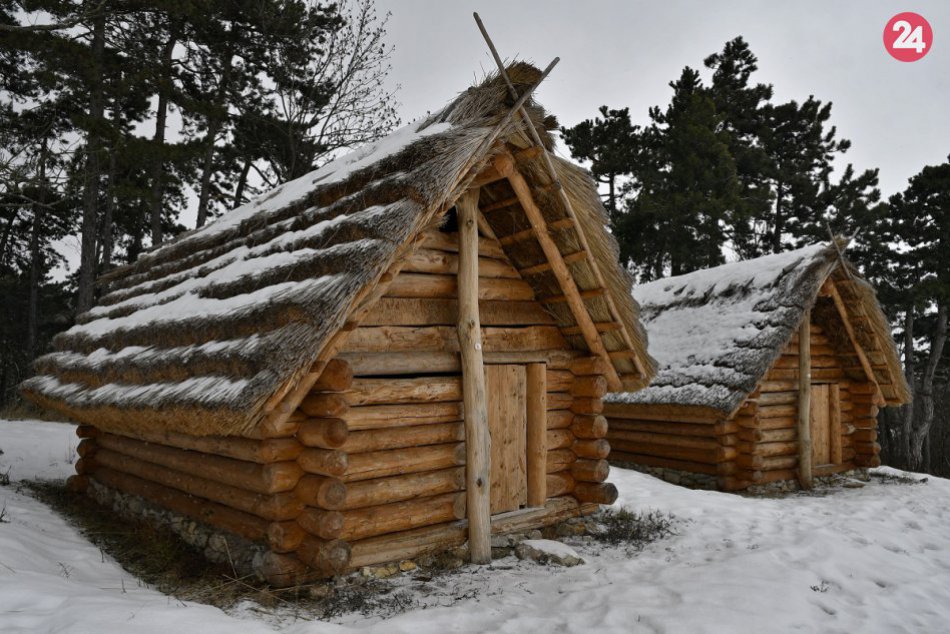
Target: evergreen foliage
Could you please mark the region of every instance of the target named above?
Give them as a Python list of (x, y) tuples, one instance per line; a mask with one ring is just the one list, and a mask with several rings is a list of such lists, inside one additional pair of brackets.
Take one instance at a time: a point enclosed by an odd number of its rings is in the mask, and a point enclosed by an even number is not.
[(931, 457), (930, 437), (940, 438), (940, 452), (944, 452), (950, 421), (942, 422), (933, 412), (950, 398), (950, 352), (946, 345), (950, 304), (950, 163), (926, 167), (910, 180), (907, 190), (882, 201), (876, 168), (861, 172), (840, 161), (851, 145), (831, 123), (832, 105), (813, 96), (775, 104), (773, 85), (755, 82), (758, 60), (740, 36), (703, 61), (711, 76), (704, 84), (699, 72), (687, 67), (670, 86), (674, 90), (669, 105), (650, 109), (646, 126), (635, 125), (628, 109), (599, 108), (601, 116), (562, 130), (562, 137), (576, 159), (590, 163), (594, 175), (606, 185), (613, 230), (620, 244), (622, 259), (640, 281), (693, 271), (733, 259), (744, 259), (794, 248), (836, 235), (853, 236), (849, 255), (876, 286), (881, 301), (897, 328), (895, 332), (904, 351), (906, 375), (914, 393), (914, 405), (882, 412), (880, 440), (885, 457), (897, 466), (950, 473), (950, 456)]
[[(49, 340), (95, 301), (94, 278), (116, 265), (135, 260), (143, 251), (246, 201), (259, 190), (309, 172), (337, 152), (381, 137), (397, 124), (393, 94), (385, 87), (390, 49), (385, 40), (386, 16), (377, 15), (370, 0), (323, 4), (315, 0), (263, 0), (208, 3), (189, 0), (138, 2), (131, 0), (0, 0), (0, 283), (6, 300), (0, 313), (0, 404), (10, 399), (18, 382), (28, 375), (31, 360), (49, 349)], [(65, 249), (79, 250), (79, 270), (66, 272)], [(185, 218), (196, 212), (195, 224)]]

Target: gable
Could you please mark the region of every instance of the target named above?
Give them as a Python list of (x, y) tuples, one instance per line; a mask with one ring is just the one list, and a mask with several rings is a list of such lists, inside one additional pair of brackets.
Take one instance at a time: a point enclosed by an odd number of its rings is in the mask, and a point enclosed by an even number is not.
[[(505, 86), (495, 77), (466, 92), (436, 114), (278, 189), (102, 277), (103, 294), (97, 306), (79, 318), (76, 326), (55, 338), (56, 351), (36, 360), (36, 375), (21, 384), (24, 395), (41, 405), (106, 430), (160, 429), (198, 435), (249, 435), (263, 420), (279, 420), (295, 407), (292, 400), (304, 392), (338, 344), (393, 282), (391, 269), (416, 248), (415, 237), (438, 221), (464, 190), (491, 172), (491, 154), (528, 145), (524, 134), (512, 116)], [(621, 281), (610, 290), (630, 313), (614, 319), (624, 341), (609, 343), (602, 355), (616, 350), (619, 368), (639, 364), (635, 380), (645, 383), (651, 371), (628, 286), (608, 246), (589, 256)], [(510, 72), (519, 90), (533, 89), (541, 72), (523, 63)], [(553, 142), (543, 124), (556, 125), (530, 99), (524, 106), (548, 146)], [(583, 216), (612, 247), (598, 200)], [(564, 181), (566, 188), (596, 191), (588, 175), (571, 174), (575, 182)], [(451, 308), (443, 300), (418, 298), (445, 311)], [(395, 288), (412, 289), (414, 280), (404, 277)], [(520, 292), (527, 299), (534, 289), (522, 284)], [(603, 346), (599, 335), (584, 342)], [(450, 275), (433, 283), (452, 285)], [(571, 322), (562, 318), (557, 324), (568, 330)]]
[[(735, 411), (770, 369), (796, 331), (807, 308), (815, 306), (837, 310), (837, 306), (818, 296), (826, 279), (833, 278), (849, 325), (857, 331), (857, 319), (865, 320), (861, 335), (856, 335), (859, 346), (850, 348), (859, 360), (856, 368), (850, 360), (849, 371), (857, 376), (874, 375), (889, 403), (899, 403), (905, 394), (900, 365), (887, 323), (869, 285), (843, 264), (835, 246), (820, 244), (793, 251), (721, 266), (636, 287), (633, 292), (641, 304), (641, 317), (651, 342), (651, 352), (660, 365), (652, 385), (639, 392), (608, 395), (608, 402), (704, 408), (728, 415)], [(862, 374), (861, 354), (877, 359), (870, 373)]]

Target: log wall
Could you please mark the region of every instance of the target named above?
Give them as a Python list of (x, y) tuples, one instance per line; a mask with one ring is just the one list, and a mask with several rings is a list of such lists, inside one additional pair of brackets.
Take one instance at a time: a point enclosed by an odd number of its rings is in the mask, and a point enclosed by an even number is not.
[[(669, 415), (660, 407), (630, 406), (609, 403), (606, 410), (610, 428), (607, 436), (611, 449), (610, 460), (714, 476), (721, 490), (740, 490), (752, 485), (796, 478), (798, 466), (798, 338), (797, 333), (756, 389), (730, 420)], [(866, 380), (856, 380), (850, 355), (833, 346), (821, 325), (813, 322), (811, 330), (811, 383), (837, 383), (840, 403), (840, 437), (831, 439), (832, 446), (840, 443), (841, 460), (837, 464), (817, 466), (813, 471), (816, 477), (879, 464), (876, 424), (877, 407), (874, 403), (874, 385)]]
[[(76, 491), (86, 488), (89, 479), (261, 544), (271, 550), (263, 573), (272, 584), (284, 586), (370, 564), (386, 562), (464, 543), (466, 539), (465, 456), (456, 300), (457, 236), (435, 231), (427, 234), (380, 299), (350, 334), (337, 356), (327, 363), (296, 411), (279, 427), (261, 427), (248, 437), (198, 437), (158, 431), (121, 436), (80, 425), (78, 473), (69, 483)], [(479, 277), (483, 351), (486, 363), (532, 364), (533, 385), (544, 385), (544, 397), (531, 402), (532, 442), (540, 447), (531, 456), (532, 508), (492, 518), (492, 532), (528, 530), (587, 512), (616, 498), (616, 488), (606, 483), (608, 446), (602, 398), (607, 389), (605, 361), (574, 351), (494, 240), (480, 238)]]
[[(307, 446), (297, 460), (311, 476), (337, 479), (346, 491), (342, 501), (334, 506), (311, 502), (297, 521), (311, 540), (342, 540), (351, 546), (350, 567), (414, 556), (458, 539), (457, 528), (465, 517), (463, 394), (457, 330), (457, 294), (458, 242), (455, 234), (432, 231), (425, 238), (383, 296), (351, 334), (334, 363), (349, 367), (353, 382), (340, 392), (315, 388), (300, 406), (298, 439)], [(606, 422), (601, 415), (606, 384), (604, 366), (573, 351), (495, 240), (479, 239), (479, 291), (484, 363), (545, 364), (546, 447), (540, 473), (531, 477), (536, 490), (543, 475), (547, 501), (533, 513), (529, 528), (562, 519), (567, 507), (579, 512), (581, 503), (612, 502), (616, 492), (607, 483)]]

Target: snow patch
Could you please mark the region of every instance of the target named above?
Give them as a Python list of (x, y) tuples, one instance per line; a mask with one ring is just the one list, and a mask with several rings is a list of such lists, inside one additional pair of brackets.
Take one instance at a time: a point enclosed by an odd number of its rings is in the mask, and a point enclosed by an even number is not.
[[(797, 495), (768, 499), (681, 488), (637, 472), (614, 468), (610, 474), (620, 493), (619, 504), (639, 513), (657, 509), (678, 517), (677, 535), (649, 544), (633, 558), (623, 549), (571, 543), (589, 564), (572, 568), (544, 568), (517, 564), (513, 557), (496, 560), (491, 566), (468, 566), (425, 583), (408, 574), (393, 578), (394, 590), (409, 592), (420, 583), (438, 586), (439, 594), (427, 604), (387, 619), (355, 613), (338, 619), (346, 624), (308, 621), (292, 608), (274, 611), (246, 602), (228, 613), (212, 607), (176, 600), (144, 587), (43, 504), (11, 487), (0, 487), (0, 507), (5, 506), (7, 522), (0, 524), (0, 633), (47, 632), (104, 634), (190, 632), (232, 634), (265, 633), (310, 634), (339, 633), (422, 634), (500, 632), (684, 632), (707, 634), (726, 632), (786, 633), (793, 632), (929, 633), (946, 631), (950, 609), (950, 481), (932, 476), (924, 485), (871, 482), (861, 489), (834, 490), (823, 496)], [(77, 441), (72, 424), (0, 420), (0, 473), (12, 467), (12, 478), (63, 477), (71, 472), (72, 451)]]

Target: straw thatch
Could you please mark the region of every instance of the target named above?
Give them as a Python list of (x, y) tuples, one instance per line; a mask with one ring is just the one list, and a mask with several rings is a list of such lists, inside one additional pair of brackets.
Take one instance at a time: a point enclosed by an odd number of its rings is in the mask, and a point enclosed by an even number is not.
[(832, 278), (842, 298), (856, 339), (871, 363), (875, 378), (888, 404), (900, 404), (909, 400), (909, 392), (889, 327), (872, 287), (840, 255), (833, 244), (818, 244), (798, 250), (725, 265), (634, 287), (633, 295), (641, 304), (641, 317), (650, 338), (651, 352), (660, 365), (651, 387), (639, 392), (608, 395), (609, 402), (699, 408), (729, 415), (740, 406), (779, 357), (799, 327), (806, 309), (812, 309), (843, 355), (853, 348), (833, 301), (818, 296), (825, 279)]
[[(393, 264), (406, 256), (418, 233), (438, 221), (495, 153), (530, 145), (519, 119), (509, 116), (512, 103), (504, 83), (494, 76), (468, 90), (433, 115), (269, 193), (99, 279), (103, 294), (96, 307), (78, 318), (76, 326), (55, 338), (55, 351), (36, 361), (37, 374), (21, 386), (26, 397), (81, 421), (112, 430), (161, 428), (199, 435), (249, 433), (260, 421), (270, 398), (308, 371), (354, 309)], [(608, 290), (624, 311), (625, 333), (603, 333), (606, 349), (630, 352), (617, 359), (618, 372), (633, 373), (633, 358), (652, 371), (626, 277), (617, 263), (615, 243), (604, 228), (605, 217), (592, 180), (584, 171), (558, 160), (561, 176), (592, 249), (591, 260), (572, 264), (579, 288), (589, 288), (595, 266), (609, 282)], [(554, 146), (549, 131), (557, 124), (531, 99), (524, 105), (548, 152)], [(508, 72), (520, 93), (538, 81), (541, 71), (527, 64), (515, 63)], [(529, 180), (538, 181), (541, 166), (536, 159), (518, 165)], [(570, 253), (578, 236), (567, 230), (562, 253)], [(601, 320), (602, 308), (594, 301), (588, 303), (594, 320)], [(524, 256), (514, 248), (505, 248), (513, 262)], [(566, 328), (576, 324), (569, 315), (557, 315)], [(543, 206), (548, 214), (564, 214), (554, 205)], [(569, 337), (577, 347), (584, 349), (583, 339)], [(650, 379), (641, 371), (640, 383)]]

